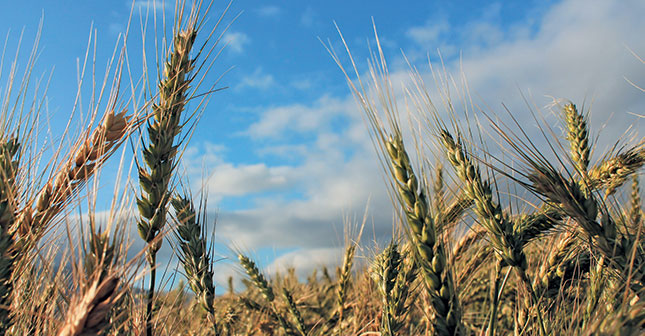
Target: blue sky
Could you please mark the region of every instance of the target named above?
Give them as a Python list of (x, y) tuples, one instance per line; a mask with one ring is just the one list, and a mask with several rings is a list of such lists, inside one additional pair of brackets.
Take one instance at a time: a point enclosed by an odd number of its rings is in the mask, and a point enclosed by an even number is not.
[[(369, 202), (369, 237), (384, 241), (392, 231), (392, 210), (379, 166), (361, 114), (349, 92), (344, 77), (318, 38), (343, 51), (334, 23), (340, 28), (363, 72), (367, 68), (368, 44), (374, 42), (372, 19), (376, 25), (396, 84), (405, 83), (409, 74), (400, 51), (432, 82), (427, 64), (428, 57), (436, 66), (440, 50), (447, 72), (467, 78), (472, 98), (487, 110), (503, 114), (502, 102), (521, 120), (531, 123), (523, 94), (534, 106), (548, 114), (551, 97), (566, 98), (592, 108), (591, 119), (597, 133), (604, 124), (598, 144), (609, 145), (629, 126), (643, 134), (643, 120), (629, 113), (644, 114), (645, 96), (624, 79), (644, 85), (645, 66), (629, 51), (645, 56), (645, 42), (642, 38), (645, 3), (636, 0), (616, 1), (409, 1), (395, 7), (391, 1), (235, 1), (224, 22), (242, 13), (223, 38), (229, 43), (205, 80), (211, 82), (232, 67), (219, 84), (229, 88), (213, 94), (182, 160), (188, 176), (195, 189), (202, 184), (201, 176), (213, 174), (208, 183), (210, 209), (218, 213), (217, 236), (223, 244), (257, 251), (270, 271), (290, 263), (305, 272), (322, 263), (338, 263), (343, 236), (343, 218), (360, 218)], [(25, 45), (32, 43), (39, 20), (45, 15), (36, 75), (54, 70), (48, 96), (48, 109), (55, 129), (63, 127), (73, 104), (77, 85), (76, 60), (84, 56), (91, 26), (97, 30), (97, 65), (100, 69), (112, 53), (117, 36), (126, 26), (132, 3), (128, 1), (29, 1), (14, 2), (0, 11), (0, 32), (10, 31), (8, 53), (11, 57), (21, 29), (25, 29)], [(134, 70), (140, 62), (139, 21), (135, 18), (128, 48)], [(208, 22), (213, 23), (226, 4), (217, 1)], [(152, 6), (150, 1), (136, 1), (134, 16)], [(222, 263), (220, 280), (231, 271)]]

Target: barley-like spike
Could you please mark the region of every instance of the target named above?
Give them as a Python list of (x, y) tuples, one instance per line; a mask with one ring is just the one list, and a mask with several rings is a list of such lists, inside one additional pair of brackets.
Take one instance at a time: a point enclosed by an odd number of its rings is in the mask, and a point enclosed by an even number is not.
[(191, 288), (195, 294), (198, 301), (207, 313), (213, 333), (218, 336), (220, 332), (215, 315), (215, 306), (214, 302), (215, 294), (215, 287), (213, 283), (213, 275), (211, 258), (208, 254), (207, 242), (203, 232), (201, 223), (197, 223), (197, 216), (191, 200), (185, 197), (177, 196), (171, 200), (172, 205), (176, 212), (177, 224), (176, 232), (179, 243), (179, 259), (182, 264)]
[(287, 302), (287, 307), (293, 319), (296, 323), (295, 324), (297, 330), (301, 336), (306, 336), (307, 334), (305, 325), (304, 320), (300, 312), (297, 307), (295, 302), (291, 294), (287, 289), (283, 287), (282, 292), (283, 296)]
[(532, 240), (538, 237), (556, 227), (564, 217), (559, 210), (550, 207), (544, 210), (541, 210), (535, 213), (526, 215), (522, 215), (514, 221), (516, 226), (515, 230), (524, 246)]
[(606, 188), (606, 195), (613, 194), (617, 188), (624, 184), (626, 180), (645, 164), (645, 144), (639, 144), (623, 152), (618, 154), (614, 157), (603, 161), (589, 170), (589, 175), (592, 186), (596, 188)]
[(15, 225), (12, 229), (17, 232), (19, 241), (20, 249), (27, 249), (33, 247), (46, 231), (52, 219), (61, 212), (81, 186), (89, 179), (117, 148), (127, 134), (131, 131), (133, 123), (129, 117), (125, 116), (126, 109), (117, 114), (113, 110), (107, 111), (100, 125), (91, 133), (80, 138), (75, 146), (73, 151), (62, 164), (52, 179), (39, 191), (34, 199), (28, 201), (25, 207), (21, 210)]
[[(461, 311), (451, 272), (446, 267), (446, 257), (441, 240), (437, 238), (438, 227), (429, 210), (429, 202), (423, 190), (417, 181), (416, 175), (412, 168), (400, 134), (396, 132), (393, 136), (389, 136), (385, 146), (390, 149), (388, 159), (393, 169), (392, 177), (396, 180), (395, 186), (401, 198), (399, 199), (406, 215), (406, 219), (409, 225), (410, 237), (415, 247), (412, 254), (420, 270), (420, 274), (432, 299), (431, 302), (436, 313), (434, 321), (435, 332), (441, 335), (451, 335), (458, 332), (462, 329), (461, 316)], [(395, 171), (403, 171), (405, 174), (396, 174)]]
[(560, 207), (565, 214), (575, 220), (585, 231), (593, 244), (599, 248), (611, 266), (616, 268), (621, 273), (632, 273), (633, 278), (637, 283), (645, 277), (645, 260), (641, 253), (632, 254), (632, 250), (641, 248), (635, 245), (634, 238), (630, 237), (619, 237), (616, 224), (607, 210), (599, 211), (597, 202), (593, 195), (585, 196), (577, 183), (567, 180), (558, 172), (551, 167), (535, 167), (534, 171), (528, 176), (531, 181), (533, 190), (547, 198), (552, 205)]
[(246, 256), (239, 254), (238, 257), (240, 263), (254, 284), (260, 291), (268, 302), (273, 302), (274, 298), (274, 294), (272, 289), (269, 285), (265, 277), (259, 270), (254, 262)]
[(589, 163), (590, 151), (589, 139), (586, 120), (585, 116), (579, 113), (575, 105), (571, 103), (569, 103), (564, 106), (564, 111), (567, 128), (567, 138), (570, 144), (570, 149), (571, 155), (577, 170), (583, 176), (587, 175), (586, 174)]

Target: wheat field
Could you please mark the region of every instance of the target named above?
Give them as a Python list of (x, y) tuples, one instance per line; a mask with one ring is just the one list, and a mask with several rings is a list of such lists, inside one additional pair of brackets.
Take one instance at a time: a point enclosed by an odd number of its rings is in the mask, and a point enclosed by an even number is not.
[[(220, 3), (178, 1), (166, 46), (160, 47), (159, 78), (143, 77), (151, 91), (137, 110), (128, 107), (134, 91), (119, 84), (127, 72), (125, 43), (113, 60), (112, 79), (100, 89), (106, 99), (97, 103), (79, 134), (66, 130), (51, 159), (39, 145), (43, 95), (27, 96), (24, 79), (9, 78), (18, 99), (3, 99), (0, 141), (0, 332), (7, 335), (580, 335), (645, 335), (645, 246), (641, 237), (645, 223), (639, 183), (645, 161), (645, 139), (641, 133), (618, 141), (607, 153), (596, 152), (588, 111), (565, 99), (554, 102), (562, 133), (536, 116), (535, 128), (548, 139), (548, 151), (537, 147), (524, 126), (514, 120), (503, 124), (491, 115), (479, 124), (465, 122), (469, 116), (448, 98), (438, 105), (418, 72), (411, 69), (403, 103), (395, 92), (378, 37), (366, 73), (361, 72), (348, 47), (340, 53), (327, 44), (331, 60), (335, 61), (359, 107), (378, 155), (373, 168), (382, 170), (396, 215), (391, 224), (395, 233), (388, 243), (361, 255), (367, 262), (357, 262), (362, 232), (347, 235), (343, 257), (336, 269), (318, 268), (304, 280), (292, 268), (284, 274), (269, 275), (244, 249), (237, 249), (239, 267), (245, 274), (239, 289), (231, 277), (227, 284), (216, 284), (213, 240), (206, 216), (205, 195), (193, 195), (178, 165), (200, 115), (218, 84), (202, 82), (219, 55), (227, 10), (215, 24), (203, 18)], [(134, 173), (114, 191), (98, 188), (101, 170), (109, 163), (127, 166), (117, 152), (134, 156)], [(163, 243), (171, 247), (181, 267), (172, 271), (182, 282), (172, 289), (157, 280), (165, 266), (156, 258)], [(106, 219), (98, 220), (94, 201), (99, 193), (114, 198)], [(131, 251), (135, 239), (146, 244), (142, 251)], [(79, 234), (70, 233), (71, 222), (82, 227)], [(498, 141), (485, 141), (484, 132), (491, 132)], [(51, 236), (61, 231), (65, 245)], [(403, 127), (405, 115), (411, 116), (410, 128)], [(80, 204), (87, 205), (82, 215), (76, 216)], [(134, 227), (139, 236), (126, 235)], [(228, 288), (218, 294), (216, 286)]]

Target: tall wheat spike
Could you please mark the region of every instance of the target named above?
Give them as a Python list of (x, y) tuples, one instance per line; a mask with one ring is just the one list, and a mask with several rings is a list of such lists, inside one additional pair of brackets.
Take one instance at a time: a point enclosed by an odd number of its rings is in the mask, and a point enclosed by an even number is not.
[(392, 177), (396, 181), (395, 186), (400, 196), (400, 202), (403, 207), (410, 230), (410, 235), (416, 249), (413, 254), (432, 300), (433, 307), (436, 312), (434, 324), (435, 332), (441, 335), (453, 335), (461, 330), (461, 313), (452, 275), (447, 267), (446, 256), (443, 243), (437, 237), (436, 224), (429, 210), (429, 203), (423, 188), (421, 188), (412, 168), (399, 132), (396, 132), (393, 137), (389, 137), (385, 145), (391, 166)]
[(182, 114), (185, 108), (189, 86), (193, 77), (191, 74), (196, 60), (190, 58), (190, 54), (197, 35), (197, 17), (194, 11), (186, 26), (180, 30), (179, 23), (174, 32), (172, 47), (163, 68), (163, 77), (159, 85), (158, 101), (152, 105), (153, 118), (148, 124), (148, 143), (142, 151), (145, 165), (140, 166), (138, 172), (140, 185), (142, 193), (138, 196), (137, 201), (140, 217), (137, 228), (140, 236), (149, 244), (146, 253), (146, 257), (150, 267), (150, 286), (148, 292), (148, 301), (146, 317), (146, 336), (152, 336), (152, 311), (155, 287), (156, 269), (156, 255), (161, 246), (162, 240), (158, 235), (166, 223), (166, 216), (171, 195), (170, 186), (170, 181), (176, 165), (175, 160), (179, 146), (175, 140), (181, 131)]

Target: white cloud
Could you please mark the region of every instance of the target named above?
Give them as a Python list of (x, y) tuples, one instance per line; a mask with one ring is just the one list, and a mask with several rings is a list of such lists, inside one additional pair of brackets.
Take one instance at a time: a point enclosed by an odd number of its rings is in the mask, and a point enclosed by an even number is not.
[(264, 90), (277, 87), (277, 83), (274, 78), (273, 75), (265, 73), (261, 68), (257, 68), (253, 73), (242, 78), (239, 83), (235, 88), (239, 90), (245, 88), (253, 88), (257, 89)]
[(210, 192), (225, 196), (237, 196), (266, 191), (280, 190), (292, 186), (290, 182), (290, 177), (292, 168), (288, 167), (268, 167), (264, 164), (241, 165), (223, 164), (213, 168), (214, 172), (208, 183)]
[(277, 6), (262, 6), (256, 10), (259, 16), (266, 17), (270, 17), (274, 18), (279, 16), (281, 14), (282, 10)]
[[(158, 0), (138, 0), (134, 2), (134, 9), (145, 10), (161, 11), (168, 10), (171, 8), (169, 1)], [(128, 8), (130, 4), (128, 2)]]
[(226, 45), (226, 49), (234, 53), (243, 53), (245, 46), (249, 44), (251, 40), (248, 35), (242, 32), (236, 32), (230, 31), (226, 33), (223, 38), (223, 41)]
[(295, 80), (290, 83), (292, 87), (296, 88), (296, 89), (304, 91), (307, 90), (311, 89), (313, 84), (311, 80), (309, 79), (298, 79), (300, 80)]
[(341, 247), (327, 247), (325, 248), (300, 249), (286, 254), (275, 259), (265, 270), (265, 274), (273, 274), (277, 273), (286, 274), (289, 268), (295, 269), (297, 276), (302, 279), (312, 273), (314, 269), (320, 269), (325, 266), (332, 272), (342, 261), (344, 249)]
[(300, 23), (304, 26), (310, 28), (317, 24), (317, 18), (316, 20), (317, 15), (315, 11), (314, 11), (312, 7), (307, 7), (301, 16), (300, 21)]
[(436, 45), (440, 42), (440, 38), (442, 38), (442, 35), (449, 31), (451, 27), (446, 20), (436, 22), (434, 21), (428, 21), (425, 26), (420, 26), (409, 28), (406, 32), (406, 36), (411, 39), (416, 43), (423, 46)]
[(108, 30), (110, 34), (116, 35), (125, 33), (125, 30), (126, 28), (124, 24), (115, 22), (113, 22), (108, 25)]
[(330, 127), (329, 123), (333, 118), (342, 115), (359, 121), (360, 116), (355, 113), (355, 105), (351, 97), (340, 99), (328, 96), (323, 96), (311, 105), (296, 104), (276, 107), (264, 111), (258, 121), (250, 125), (248, 130), (248, 134), (255, 138), (270, 137), (280, 137), (286, 134), (297, 134), (308, 133), (315, 130), (322, 131), (322, 128)]
[[(342, 239), (343, 214), (361, 214), (369, 198), (375, 238), (386, 236), (392, 231), (392, 209), (378, 163), (360, 113), (351, 97), (323, 96), (314, 102), (286, 105), (265, 109), (255, 123), (251, 124), (245, 134), (255, 140), (270, 140), (272, 145), (265, 147), (265, 153), (285, 155), (289, 152), (299, 159), (297, 164), (273, 166), (268, 164), (238, 165), (221, 160), (217, 162), (223, 169), (218, 183), (223, 193), (249, 196), (250, 207), (243, 210), (220, 212), (218, 224), (218, 236), (239, 246), (259, 248), (264, 246), (297, 247), (307, 256), (317, 253), (332, 259), (333, 246), (340, 246)], [(645, 66), (633, 57), (625, 46), (645, 55), (645, 40), (634, 26), (645, 13), (645, 4), (637, 1), (614, 2), (570, 0), (556, 5), (547, 11), (530, 34), (509, 34), (493, 22), (472, 24), (462, 29), (459, 36), (475, 40), (478, 49), (465, 49), (461, 58), (446, 58), (446, 69), (460, 81), (460, 70), (464, 71), (473, 100), (486, 111), (498, 112), (503, 119), (505, 113), (499, 106), (502, 101), (528, 131), (533, 125), (533, 120), (519, 91), (527, 92), (529, 101), (542, 108), (551, 100), (544, 95), (570, 98), (579, 103), (593, 101), (591, 124), (594, 133), (612, 112), (614, 114), (601, 136), (601, 142), (615, 141), (625, 128), (633, 123), (637, 130), (642, 130), (642, 121), (627, 112), (642, 113), (645, 108), (644, 94), (623, 80), (623, 75), (635, 81), (645, 77)], [(299, 196), (250, 196), (258, 190), (279, 190), (286, 188)], [(276, 261), (276, 265), (288, 261), (298, 268), (303, 261), (292, 254)], [(394, 85), (406, 80), (407, 71), (391, 71)], [(440, 34), (417, 33), (420, 42), (440, 39)], [(305, 135), (315, 140), (305, 144), (293, 143), (293, 135)], [(457, 113), (463, 112), (459, 93), (452, 91)], [(401, 108), (404, 102), (402, 90), (397, 88), (396, 92)], [(432, 76), (420, 66), (428, 84), (432, 83)], [(440, 106), (437, 91), (430, 88), (432, 96)]]

